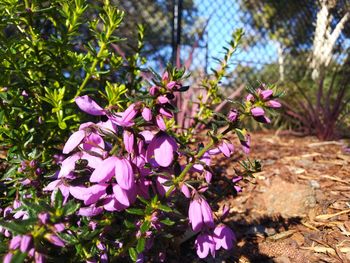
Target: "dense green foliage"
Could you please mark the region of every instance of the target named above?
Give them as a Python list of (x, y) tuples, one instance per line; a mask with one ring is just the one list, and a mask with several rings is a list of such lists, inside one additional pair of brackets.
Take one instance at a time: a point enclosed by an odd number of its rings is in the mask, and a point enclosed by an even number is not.
[[(8, 160), (12, 160), (16, 156), (18, 162), (22, 159), (37, 159), (40, 151), (40, 160), (45, 163), (51, 154), (67, 137), (70, 131), (77, 128), (77, 123), (83, 118), (73, 100), (76, 96), (86, 94), (95, 94), (95, 98), (106, 99), (109, 105), (123, 106), (122, 100), (126, 98), (126, 93), (130, 93), (139, 88), (137, 63), (141, 62), (137, 51), (142, 47), (143, 28), (139, 27), (139, 43), (134, 48), (135, 52), (132, 56), (122, 58), (111, 49), (111, 44), (119, 42), (118, 32), (124, 13), (111, 6), (108, 2), (95, 1), (89, 4), (85, 1), (80, 0), (72, 1), (47, 1), (39, 0), (19, 2), (15, 1), (1, 0), (0, 5), (0, 97), (0, 137), (2, 145), (8, 148)], [(101, 95), (106, 91), (107, 96)]]

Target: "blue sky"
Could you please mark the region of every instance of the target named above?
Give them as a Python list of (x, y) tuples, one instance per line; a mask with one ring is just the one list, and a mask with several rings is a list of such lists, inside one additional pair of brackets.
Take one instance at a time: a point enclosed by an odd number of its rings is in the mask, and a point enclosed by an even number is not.
[[(246, 31), (246, 35), (251, 35), (256, 36), (259, 41), (260, 36), (248, 25), (244, 24), (244, 18), (247, 14), (241, 11), (239, 5), (239, 1), (235, 0), (195, 0), (195, 4), (199, 11), (199, 16), (207, 20), (211, 15), (207, 28), (208, 34), (209, 68), (215, 65), (215, 62), (210, 58), (215, 57), (221, 57), (222, 48), (230, 39), (231, 33), (238, 28), (242, 28)], [(277, 60), (277, 50), (275, 44), (271, 41), (261, 41), (261, 38), (257, 45), (246, 47), (241, 47), (235, 55), (232, 61), (234, 64), (241, 63), (259, 68), (264, 64), (267, 64)], [(198, 53), (204, 61), (204, 50)]]

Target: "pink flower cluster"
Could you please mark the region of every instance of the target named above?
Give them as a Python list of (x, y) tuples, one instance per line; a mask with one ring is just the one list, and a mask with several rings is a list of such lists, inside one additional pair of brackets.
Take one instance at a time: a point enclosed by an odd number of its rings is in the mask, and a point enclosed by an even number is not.
[(264, 85), (261, 86), (263, 87), (259, 88), (258, 88), (256, 93), (259, 99), (259, 101), (257, 101), (253, 94), (248, 94), (246, 97), (246, 103), (248, 104), (252, 104), (250, 111), (255, 120), (259, 122), (266, 123), (271, 123), (271, 120), (267, 117), (265, 112), (263, 108), (261, 107), (264, 106), (270, 108), (279, 108), (281, 107), (281, 103), (275, 99), (273, 99), (273, 90), (269, 89), (263, 89)]
[[(63, 153), (70, 156), (60, 161), (61, 169), (57, 172), (55, 180), (45, 187), (45, 191), (52, 191), (52, 199), (55, 191), (61, 191), (65, 203), (71, 197), (81, 201), (82, 205), (77, 215), (91, 217), (107, 212), (119, 212), (133, 205), (136, 201), (138, 196), (148, 200), (155, 195), (167, 198), (175, 195), (179, 189), (190, 200), (188, 215), (192, 230), (199, 233), (195, 243), (199, 257), (204, 258), (210, 254), (215, 257), (215, 251), (221, 248), (232, 249), (235, 236), (231, 229), (220, 222), (216, 225), (211, 207), (204, 197), (204, 193), (212, 180), (212, 173), (210, 168), (212, 156), (220, 153), (229, 158), (235, 151), (234, 145), (225, 137), (195, 159), (195, 156), (186, 156), (186, 151), (182, 151), (179, 143), (167, 129), (167, 120), (174, 117), (173, 108), (174, 92), (181, 90), (182, 86), (180, 81), (171, 81), (167, 72), (162, 77), (162, 85), (149, 87), (150, 100), (132, 102), (124, 111), (115, 112), (107, 108), (103, 108), (86, 95), (76, 98), (75, 102), (82, 111), (95, 116), (104, 116), (105, 121), (94, 123), (90, 122), (81, 124), (79, 130), (73, 133), (64, 146)], [(246, 100), (251, 106), (251, 113), (258, 121), (263, 119), (269, 122), (263, 109), (255, 104), (255, 100), (260, 104), (262, 100), (265, 107), (280, 107), (279, 103), (271, 98), (272, 90), (258, 90), (259, 101), (252, 94), (248, 95)], [(186, 182), (185, 177), (180, 181), (176, 181), (178, 175), (185, 170), (193, 177), (203, 182), (198, 189)], [(244, 153), (248, 153), (250, 149), (250, 136), (244, 130), (239, 134)], [(227, 121), (231, 123), (239, 122), (239, 111), (234, 109), (228, 113)], [(151, 225), (156, 230), (162, 228), (155, 215)], [(234, 184), (243, 178), (239, 177), (233, 179)], [(185, 165), (181, 164), (180, 159), (188, 161)], [(176, 183), (172, 187), (167, 183), (171, 181)], [(239, 187), (235, 185), (236, 191), (241, 191)], [(148, 238), (153, 232), (147, 232)], [(189, 164), (190, 169), (185, 168)]]

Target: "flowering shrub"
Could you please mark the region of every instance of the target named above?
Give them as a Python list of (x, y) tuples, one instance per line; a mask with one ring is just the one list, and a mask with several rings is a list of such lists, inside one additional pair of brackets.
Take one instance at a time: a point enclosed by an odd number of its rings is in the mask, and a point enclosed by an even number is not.
[[(259, 122), (269, 123), (270, 119), (266, 115), (266, 110), (281, 107), (275, 98), (274, 91), (264, 86), (250, 92), (239, 106), (232, 109), (226, 116), (218, 113), (213, 117), (214, 128), (208, 131), (208, 141), (193, 145), (183, 142), (183, 137), (176, 133), (173, 120), (176, 109), (172, 104), (176, 93), (186, 91), (184, 69), (169, 68), (160, 76), (153, 76), (152, 81), (145, 84), (147, 94), (134, 94), (126, 108), (121, 111), (112, 106), (102, 107), (87, 95), (76, 97), (75, 102), (82, 111), (93, 116), (100, 116), (100, 121), (82, 123), (77, 131), (70, 136), (63, 148), (64, 159), (57, 160), (61, 166), (50, 183), (45, 186), (43, 191), (51, 193), (50, 201), (46, 202), (39, 188), (32, 182), (22, 182), (27, 189), (22, 196), (16, 196), (13, 204), (5, 208), (3, 212), (4, 218), (0, 223), (3, 234), (9, 240), (8, 251), (4, 258), (4, 263), (15, 259), (21, 261), (27, 258), (40, 262), (53, 260), (57, 254), (73, 258), (77, 261), (98, 262), (106, 262), (129, 256), (133, 262), (154, 261), (164, 261), (167, 255), (171, 254), (170, 248), (178, 246), (184, 234), (190, 232), (195, 238), (194, 244), (198, 257), (204, 258), (210, 255), (214, 257), (219, 249), (232, 249), (235, 238), (234, 232), (222, 222), (229, 212), (229, 206), (213, 212), (214, 200), (225, 197), (222, 191), (233, 193), (241, 190), (237, 184), (244, 176), (252, 174), (260, 169), (258, 162), (245, 161), (241, 165), (246, 169), (235, 178), (217, 177), (213, 171), (214, 162), (213, 157), (222, 153), (228, 159), (237, 149), (232, 143), (228, 134), (233, 132), (238, 136), (243, 152), (250, 153), (250, 136), (243, 126), (246, 118), (252, 118)], [(22, 169), (37, 169), (35, 163), (30, 163)]]
[[(14, 165), (0, 182), (0, 251), (4, 262), (57, 262), (59, 258), (69, 258), (73, 262), (105, 262), (129, 259), (135, 262), (149, 261), (162, 262), (168, 257), (174, 257), (184, 241), (191, 242), (199, 258), (216, 255), (220, 249), (231, 250), (235, 240), (234, 232), (224, 222), (230, 207), (217, 207), (218, 201), (241, 190), (239, 181), (261, 169), (258, 161), (241, 161), (242, 168), (235, 177), (218, 176), (215, 172), (215, 156), (222, 155), (227, 159), (236, 152), (250, 153), (250, 134), (245, 128), (247, 119), (269, 124), (269, 111), (280, 107), (275, 89), (262, 85), (256, 89), (248, 89), (248, 94), (242, 103), (232, 102), (231, 110), (225, 115), (209, 107), (222, 101), (218, 94), (220, 82), (225, 75), (228, 63), (243, 33), (240, 29), (235, 33), (223, 60), (214, 75), (203, 81), (203, 86), (207, 85), (205, 98), (197, 98), (199, 105), (193, 111), (195, 117), (190, 128), (184, 131), (181, 123), (175, 121), (176, 114), (184, 112), (176, 99), (191, 87), (184, 85), (187, 77), (185, 69), (168, 67), (160, 76), (155, 72), (142, 75), (140, 52), (143, 30), (139, 27), (139, 39), (136, 53), (130, 56), (119, 56), (110, 51), (110, 46), (121, 40), (114, 35), (124, 15), (108, 2), (93, 4), (89, 1), (78, 0), (74, 1), (25, 1), (19, 5), (16, 1), (7, 1), (0, 7), (1, 25), (8, 35), (0, 54), (5, 72), (0, 77), (1, 90), (0, 135), (8, 149), (8, 162)], [(232, 144), (230, 133), (236, 134), (242, 147)], [(203, 133), (196, 128), (201, 125), (207, 128), (206, 140), (202, 140)], [(63, 143), (62, 153), (56, 152)]]

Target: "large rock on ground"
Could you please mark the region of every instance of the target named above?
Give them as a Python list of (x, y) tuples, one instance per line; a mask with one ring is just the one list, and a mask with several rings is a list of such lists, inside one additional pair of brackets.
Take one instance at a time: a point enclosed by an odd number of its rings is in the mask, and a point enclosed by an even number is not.
[(266, 215), (270, 216), (279, 214), (285, 218), (296, 217), (302, 217), (307, 215), (308, 211), (316, 205), (316, 199), (314, 189), (308, 185), (304, 185), (296, 183), (289, 183), (277, 177), (271, 181), (271, 185), (268, 187), (263, 187), (262, 191), (254, 201), (256, 208), (260, 210), (265, 208)]

